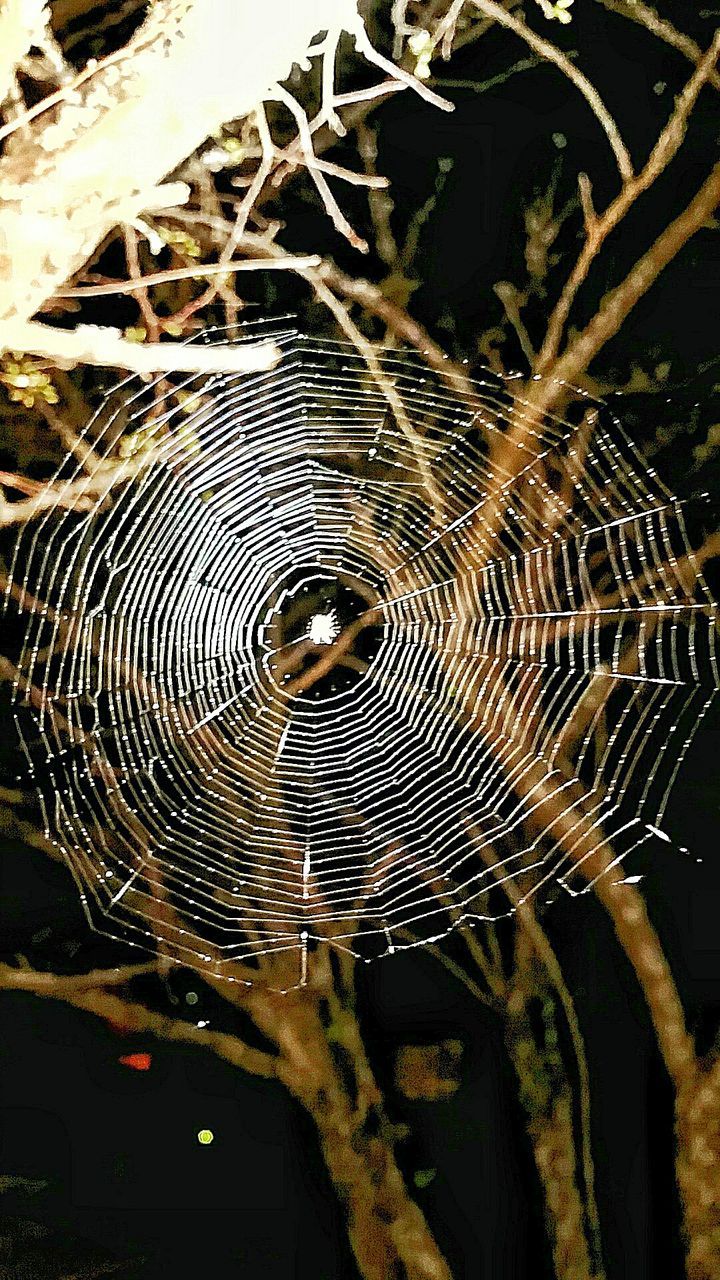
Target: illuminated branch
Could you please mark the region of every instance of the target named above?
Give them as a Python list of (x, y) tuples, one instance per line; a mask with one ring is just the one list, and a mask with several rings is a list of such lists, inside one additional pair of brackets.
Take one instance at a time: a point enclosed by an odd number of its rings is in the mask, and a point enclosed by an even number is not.
[[(22, 344), (33, 336), (21, 328), (86, 260), (115, 225), (135, 222), (143, 211), (168, 207), (187, 197), (173, 184), (163, 188), (161, 180), (225, 123), (258, 109), (266, 98), (281, 95), (288, 106), (293, 101), (278, 87), (294, 66), (313, 52), (312, 40), (319, 29), (350, 31), (362, 55), (439, 106), (451, 106), (373, 50), (353, 0), (317, 0), (311, 7), (288, 0), (269, 0), (260, 23), (254, 5), (242, 0), (155, 0), (150, 16), (125, 48), (99, 65), (90, 64), (77, 78), (1, 131), (10, 137), (0, 164), (0, 347), (38, 350)], [(309, 131), (302, 109), (293, 106), (309, 165), (338, 226), (349, 231), (320, 171), (308, 153)], [(57, 358), (93, 359), (93, 346), (69, 345), (67, 358), (45, 346), (46, 353)], [(226, 257), (241, 233), (248, 210), (244, 208)], [(334, 59), (335, 38), (320, 47), (323, 54)], [(324, 103), (324, 118), (334, 120), (334, 103)], [(324, 74), (325, 93), (332, 95), (332, 77)], [(192, 110), (185, 110), (188, 85), (192, 86)], [(108, 363), (124, 363), (118, 349)], [(6, 18), (25, 12), (12, 8)]]
[(46, 357), (56, 362), (79, 363), (119, 368), (142, 374), (160, 371), (219, 372), (250, 372), (272, 368), (279, 355), (273, 343), (232, 347), (215, 347), (163, 342), (138, 344), (123, 338), (118, 330), (87, 325), (68, 331), (33, 322), (16, 321), (6, 325), (5, 334), (12, 349)]
[(15, 73), (18, 65), (27, 54), (32, 46), (41, 44), (46, 27), (49, 10), (46, 0), (5, 0), (0, 17), (0, 106), (5, 101), (15, 78)]

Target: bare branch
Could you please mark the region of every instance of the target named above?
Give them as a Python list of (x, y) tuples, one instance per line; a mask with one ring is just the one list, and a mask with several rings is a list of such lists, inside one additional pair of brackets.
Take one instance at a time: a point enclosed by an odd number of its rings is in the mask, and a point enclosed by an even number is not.
[(651, 248), (636, 263), (622, 283), (605, 298), (599, 310), (586, 327), (552, 366), (552, 377), (530, 385), (528, 393), (533, 405), (545, 412), (558, 402), (568, 384), (576, 384), (593, 359), (606, 343), (616, 334), (635, 305), (692, 236), (707, 225), (720, 201), (720, 163), (714, 168), (689, 205), (661, 234)]
[(75, 1007), (103, 1018), (134, 1033), (144, 1032), (167, 1041), (191, 1044), (212, 1050), (219, 1057), (252, 1074), (272, 1078), (276, 1073), (274, 1056), (246, 1045), (236, 1036), (203, 1028), (157, 1013), (143, 1005), (118, 995), (107, 988), (126, 981), (148, 966), (132, 970), (111, 971), (105, 976), (102, 972), (68, 978), (52, 974), (13, 968), (3, 963), (0, 967), (0, 989), (24, 991), (43, 997), (63, 1000)]
[(125, 369), (140, 374), (177, 371), (205, 373), (241, 373), (261, 371), (273, 368), (281, 356), (273, 342), (248, 345), (222, 345), (214, 347), (167, 342), (138, 344), (123, 338), (118, 330), (85, 325), (71, 331), (61, 330), (32, 321), (24, 322), (18, 321), (4, 327), (4, 337), (10, 349), (27, 352), (71, 365), (80, 363)]
[[(702, 57), (702, 51), (699, 45), (689, 36), (681, 32), (666, 18), (659, 15), (656, 9), (640, 0), (598, 0), (607, 9), (617, 13), (644, 27), (652, 34), (679, 52), (691, 62), (698, 64)], [(708, 83), (712, 84), (716, 90), (720, 90), (720, 75), (713, 70), (708, 78)]]
[[(248, 11), (221, 0), (156, 0), (145, 23), (123, 50), (100, 66), (90, 65), (81, 84), (65, 87), (54, 97), (55, 111), (48, 124), (45, 115), (0, 159), (0, 293), (0, 343), (12, 346), (2, 322), (29, 319), (89, 257), (106, 234), (121, 221), (132, 222), (143, 210), (157, 205), (158, 183), (227, 121), (247, 115), (266, 96), (268, 85), (286, 79), (295, 61), (303, 57), (318, 28), (357, 22), (353, 0), (317, 0), (311, 7), (288, 0), (267, 0), (262, 25)], [(193, 83), (193, 110), (183, 109), (184, 91)]]
[(494, 291), (502, 304), (506, 315), (517, 337), (524, 355), (530, 368), (534, 366), (536, 356), (528, 332), (521, 315), (521, 307), (526, 301), (512, 283), (505, 281), (498, 281), (494, 287)]
[(634, 172), (630, 156), (614, 120), (594, 86), (566, 55), (550, 42), (539, 36), (523, 21), (509, 12), (494, 0), (472, 0), (473, 4), (487, 16), (513, 32), (526, 42), (537, 54), (556, 65), (582, 94), (604, 130), (614, 153), (620, 175), (624, 181), (630, 180)]
[(192, 267), (173, 269), (146, 275), (138, 280), (108, 282), (97, 285), (91, 284), (60, 291), (54, 296), (65, 299), (77, 299), (133, 293), (141, 289), (177, 281), (208, 277), (243, 271), (272, 270), (303, 270), (319, 266), (322, 260), (318, 255), (283, 255), (277, 258), (252, 258), (202, 264)]
[(549, 321), (545, 338), (535, 366), (535, 372), (544, 373), (549, 369), (558, 352), (564, 328), (573, 302), (579, 288), (586, 278), (591, 265), (607, 237), (618, 225), (641, 194), (648, 190), (665, 169), (677, 153), (685, 136), (688, 119), (703, 86), (708, 81), (720, 52), (720, 32), (718, 32), (678, 99), (673, 113), (658, 139), (645, 166), (639, 174), (624, 184), (622, 190), (603, 215), (597, 216), (591, 204), (589, 181), (585, 175), (581, 175), (579, 182), (586, 227), (586, 242)]
[(367, 242), (356, 233), (343, 214), (325, 179), (324, 175), (315, 158), (310, 130), (306, 115), (292, 95), (279, 85), (275, 85), (272, 95), (287, 107), (297, 123), (301, 154), (307, 169), (314, 181), (327, 212), (337, 230), (357, 249), (364, 253), (368, 252)]
[(374, 49), (367, 35), (364, 25), (358, 17), (353, 24), (347, 28), (354, 37), (357, 49), (370, 62), (386, 72), (392, 79), (401, 81), (413, 89), (430, 104), (444, 111), (451, 111), (455, 108), (451, 102), (437, 94), (433, 91), (419, 79), (387, 59)]

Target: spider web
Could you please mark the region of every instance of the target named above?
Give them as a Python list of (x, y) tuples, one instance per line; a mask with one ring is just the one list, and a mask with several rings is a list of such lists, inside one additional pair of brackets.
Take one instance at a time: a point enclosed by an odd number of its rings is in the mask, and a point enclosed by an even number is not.
[[(268, 951), (296, 950), (300, 981), (313, 940), (326, 937), (368, 959), (446, 932), (454, 925), (503, 915), (532, 895), (587, 891), (597, 850), (612, 846), (613, 868), (660, 829), (669, 792), (692, 737), (717, 688), (716, 607), (691, 548), (685, 509), (639, 457), (605, 407), (578, 396), (567, 421), (531, 412), (517, 380), (441, 378), (405, 352), (383, 350), (373, 371), (350, 345), (313, 340), (284, 323), (241, 326), (233, 342), (272, 335), (283, 355), (271, 372), (126, 382), (108, 398), (83, 435), (95, 459), (84, 498), (81, 468), (70, 459), (59, 475), (56, 507), (21, 531), (5, 603), (22, 624), (22, 650), (13, 695), (15, 723), (48, 834), (68, 860), (93, 927), (176, 958), (255, 962)], [(228, 342), (226, 331), (210, 331), (203, 341)]]

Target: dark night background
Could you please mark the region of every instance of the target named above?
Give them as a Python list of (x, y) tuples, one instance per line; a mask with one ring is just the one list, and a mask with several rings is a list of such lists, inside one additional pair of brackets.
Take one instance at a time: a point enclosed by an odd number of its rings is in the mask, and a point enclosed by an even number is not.
[[(204, 1052), (138, 1037), (120, 1039), (101, 1022), (57, 1003), (15, 994), (0, 996), (0, 1173), (39, 1183), (0, 1197), (0, 1280), (38, 1280), (99, 1274), (110, 1258), (121, 1280), (201, 1274), (217, 1280), (342, 1280), (356, 1276), (339, 1211), (318, 1152), (313, 1127), (278, 1084), (247, 1077)], [(450, 78), (481, 83), (527, 55), (509, 34), (494, 31), (439, 71), (457, 110), (447, 117), (405, 93), (378, 109), (379, 169), (391, 178), (396, 234), (434, 189), (440, 156), (453, 159), (421, 237), (415, 270), (423, 277), (410, 309), (454, 353), (477, 357), (476, 336), (502, 318), (492, 285), (500, 279), (523, 282), (523, 209), (558, 166), (558, 205), (570, 197), (579, 168), (591, 174), (599, 208), (616, 190), (611, 153), (588, 108), (556, 70), (543, 66), (520, 73), (493, 89), (449, 88)], [(389, 1086), (389, 1111), (413, 1131), (398, 1153), (410, 1183), (418, 1169), (438, 1171), (416, 1194), (457, 1277), (478, 1280), (540, 1280), (553, 1275), (536, 1176), (500, 1025), (432, 957), (416, 952), (358, 968), (360, 1008), (378, 1078)], [(672, 1099), (639, 990), (602, 910), (590, 899), (558, 901), (545, 920), (574, 997), (589, 1056), (594, 1157), (608, 1280), (646, 1280), (659, 1274), (682, 1277), (683, 1262), (673, 1170)], [(649, 450), (665, 481), (682, 493), (719, 488), (713, 459), (698, 466), (693, 454), (718, 418), (717, 289), (720, 278), (717, 229), (698, 235), (654, 286), (592, 369), (602, 383), (626, 384), (635, 362), (648, 369), (671, 362), (663, 391), (608, 396), (631, 437)], [(720, 719), (715, 712), (701, 726), (681, 774), (664, 825), (674, 842), (649, 844), (628, 871), (646, 874), (642, 885), (702, 1049), (712, 1046), (720, 1019), (720, 864), (717, 857)], [(533, 24), (578, 57), (620, 121), (633, 156), (644, 159), (690, 70), (682, 57), (588, 0), (576, 0), (572, 25)], [(0, 927), (5, 957), (26, 956), (38, 967), (77, 972), (124, 958), (119, 949), (88, 933), (69, 873), (7, 834), (0, 840)], [(612, 239), (578, 302), (577, 325), (696, 189), (716, 155), (719, 119), (713, 90), (705, 89), (684, 146), (668, 172)], [(410, 1103), (391, 1091), (393, 1054), (402, 1044), (438, 1041), (447, 1036), (464, 1042), (460, 1088), (446, 1101)], [(284, 199), (285, 245), (331, 253), (346, 270), (381, 278), (381, 264), (351, 255), (295, 184)], [(196, 980), (180, 971), (165, 986), (148, 979), (147, 997), (168, 1012), (232, 1029), (234, 1014)], [(678, 2), (661, 7), (706, 48), (716, 19)], [(152, 1051), (150, 1071), (132, 1071), (118, 1063), (119, 1054)], [(558, 241), (568, 255), (580, 241), (576, 216)], [(5, 702), (3, 759), (9, 785), (13, 756)], [(346, 210), (362, 225), (362, 195), (350, 188)], [(567, 255), (548, 278), (553, 298), (571, 260)], [(527, 313), (531, 336), (543, 333), (540, 303)], [(215, 1132), (211, 1147), (197, 1144), (202, 1127)], [(510, 361), (522, 369), (523, 355), (509, 346)]]

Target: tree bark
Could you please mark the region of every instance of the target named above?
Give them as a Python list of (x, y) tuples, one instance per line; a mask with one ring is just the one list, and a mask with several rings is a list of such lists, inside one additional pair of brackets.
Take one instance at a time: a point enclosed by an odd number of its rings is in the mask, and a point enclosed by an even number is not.
[(106, 60), (54, 106), (11, 135), (0, 165), (0, 345), (12, 345), (12, 323), (28, 320), (59, 287), (79, 269), (116, 224), (132, 220), (145, 210), (179, 203), (177, 185), (164, 195), (157, 185), (226, 122), (246, 115), (263, 100), (272, 85), (289, 77), (293, 64), (304, 59), (312, 39), (323, 29), (336, 29), (357, 12), (353, 0), (266, 0), (261, 7), (252, 0), (156, 0), (148, 18), (123, 51)]
[(278, 996), (261, 992), (249, 994), (247, 1007), (257, 1025), (275, 1042), (279, 1050), (277, 1074), (292, 1095), (304, 1106), (316, 1125), (326, 1166), (346, 1213), (349, 1237), (363, 1280), (451, 1280), (451, 1274), (420, 1208), (412, 1200), (397, 1164), (393, 1148), (398, 1135), (386, 1116), (381, 1092), (374, 1078), (354, 1011), (331, 995), (318, 999), (313, 990), (301, 990)]

